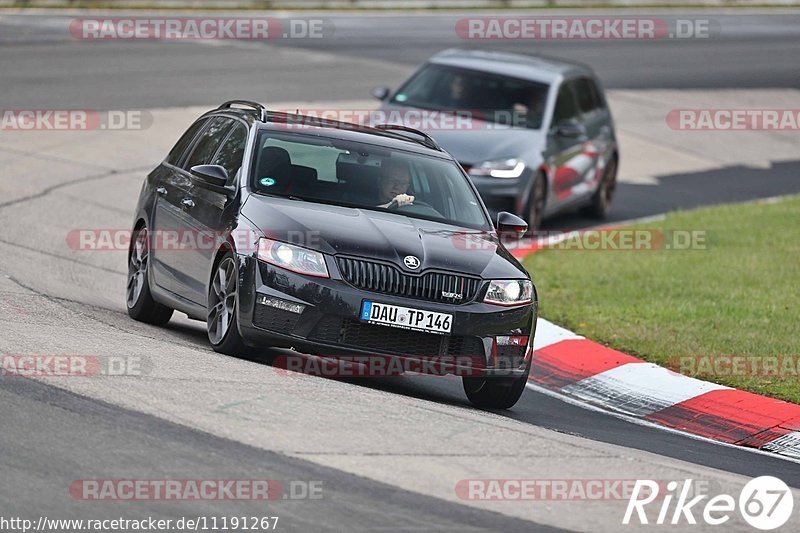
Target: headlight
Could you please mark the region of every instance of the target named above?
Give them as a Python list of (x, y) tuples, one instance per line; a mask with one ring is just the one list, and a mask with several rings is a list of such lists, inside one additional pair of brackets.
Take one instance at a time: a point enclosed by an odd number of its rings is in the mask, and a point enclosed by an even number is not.
[(532, 302), (533, 286), (530, 280), (495, 280), (490, 282), (489, 288), (483, 301), (487, 303), (506, 306), (526, 304)]
[(322, 253), (297, 246), (264, 238), (260, 238), (256, 257), (260, 260), (298, 273), (320, 277), (329, 277), (324, 257)]
[(524, 161), (514, 158), (492, 161), (487, 161), (476, 165), (471, 168), (469, 173), (473, 175), (482, 176), (489, 176), (497, 178), (517, 178), (521, 176), (525, 168)]

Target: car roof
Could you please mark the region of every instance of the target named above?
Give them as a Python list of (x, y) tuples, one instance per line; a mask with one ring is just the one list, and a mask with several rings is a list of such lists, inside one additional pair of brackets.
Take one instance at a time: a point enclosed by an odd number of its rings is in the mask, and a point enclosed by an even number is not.
[[(392, 125), (383, 126), (387, 129), (378, 129), (382, 126), (372, 127), (299, 114), (271, 111), (254, 102), (240, 101), (225, 102), (218, 108), (207, 112), (200, 118), (218, 116), (235, 116), (260, 130), (268, 130), (284, 133), (293, 133), (359, 142), (446, 159), (453, 159), (450, 155), (440, 147), (425, 133), (418, 130)], [(248, 108), (232, 107), (231, 103), (248, 106)]]
[(483, 50), (451, 48), (438, 53), (431, 57), (427, 62), (432, 63), (514, 77), (527, 80), (548, 83), (552, 83), (564, 78), (569, 78), (581, 75), (595, 76), (588, 66), (578, 63), (539, 55), (533, 56), (515, 53)]
[(307, 135), (375, 145), (394, 150), (398, 150), (450, 160), (452, 157), (445, 151), (432, 149), (421, 144), (415, 139), (396, 134), (390, 131), (386, 131), (344, 123), (330, 124), (326, 126), (303, 125), (287, 127), (285, 123), (267, 121), (269, 122), (258, 124), (259, 131), (273, 131), (280, 133)]

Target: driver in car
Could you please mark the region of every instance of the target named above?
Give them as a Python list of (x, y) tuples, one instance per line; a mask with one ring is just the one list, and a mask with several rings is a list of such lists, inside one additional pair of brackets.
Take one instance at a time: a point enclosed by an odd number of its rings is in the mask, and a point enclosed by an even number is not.
[(406, 194), (411, 180), (410, 172), (406, 164), (401, 161), (389, 159), (383, 163), (379, 180), (379, 203), (378, 207), (390, 208), (391, 207), (399, 207), (414, 204), (415, 196)]

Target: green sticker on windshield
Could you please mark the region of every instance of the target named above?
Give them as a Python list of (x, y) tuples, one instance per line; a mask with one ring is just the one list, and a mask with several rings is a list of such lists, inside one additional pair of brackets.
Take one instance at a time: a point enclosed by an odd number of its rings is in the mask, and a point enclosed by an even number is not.
[(273, 178), (265, 177), (260, 180), (260, 184), (267, 187), (271, 186), (275, 184), (275, 180)]

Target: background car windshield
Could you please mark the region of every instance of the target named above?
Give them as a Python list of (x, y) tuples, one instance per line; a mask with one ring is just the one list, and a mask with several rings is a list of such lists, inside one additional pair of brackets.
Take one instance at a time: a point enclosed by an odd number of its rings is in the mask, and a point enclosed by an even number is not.
[(437, 65), (429, 65), (424, 67), (403, 86), (398, 91), (390, 101), (395, 104), (428, 109), (447, 110), (458, 110), (475, 113), (485, 120), (500, 124), (537, 129), (541, 127), (549, 85), (491, 74)]
[(256, 192), (344, 206), (389, 211), (411, 217), (433, 220), (476, 229), (487, 229), (491, 228), (480, 203), (457, 164), (451, 161), (368, 144), (342, 141), (295, 134), (289, 135), (263, 131), (259, 136), (251, 184)]

